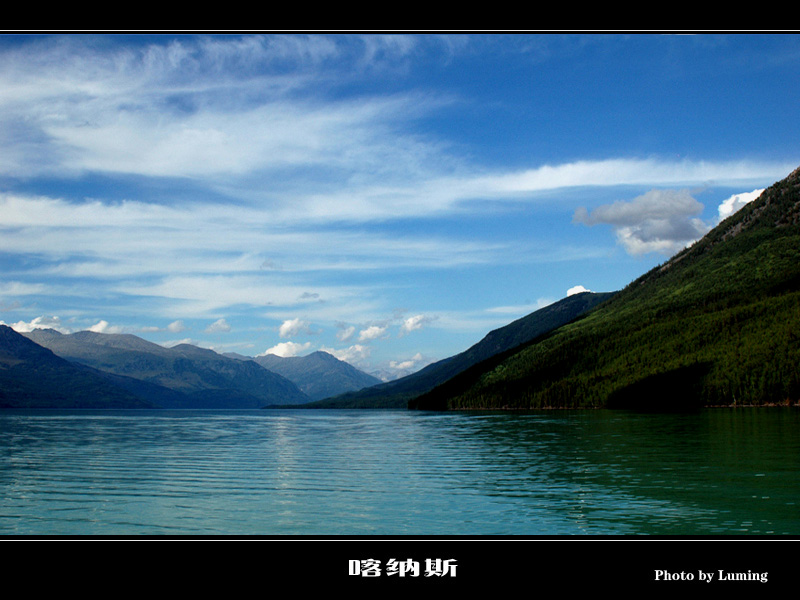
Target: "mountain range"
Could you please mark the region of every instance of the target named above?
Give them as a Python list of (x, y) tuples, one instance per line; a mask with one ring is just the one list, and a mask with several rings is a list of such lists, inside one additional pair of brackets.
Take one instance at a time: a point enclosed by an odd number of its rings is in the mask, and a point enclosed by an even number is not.
[[(288, 405), (299, 406), (328, 395), (335, 395), (373, 385), (381, 381), (324, 352), (315, 352), (307, 356), (286, 358), (269, 355), (254, 358), (230, 353), (224, 355), (188, 344), (167, 348), (130, 334), (114, 334), (86, 331), (64, 334), (52, 329), (38, 329), (20, 334), (4, 326), (0, 342), (0, 406), (42, 406), (47, 403), (48, 389), (56, 399), (68, 391), (87, 390), (85, 403), (94, 407), (109, 406), (179, 408), (212, 408), (245, 409)], [(81, 406), (81, 394), (73, 394), (68, 401), (53, 401), (53, 406)]]
[(7, 326), (0, 324), (0, 408), (153, 408), (155, 405), (107, 379), (103, 374), (93, 369), (69, 362), (23, 336)]
[(84, 331), (68, 334), (63, 334), (51, 329), (38, 329), (22, 335), (68, 361), (90, 367), (107, 375), (109, 379), (133, 394), (145, 398), (165, 408), (258, 408), (268, 405), (304, 403), (310, 400), (292, 382), (261, 367), (252, 361), (240, 361), (225, 357), (213, 351), (186, 344), (167, 348), (129, 334), (113, 334)]
[(568, 297), (493, 331), (467, 350), (400, 379), (384, 383), (321, 351), (302, 357), (224, 355), (184, 343), (169, 349), (128, 334), (104, 334), (85, 331), (65, 335), (53, 330), (35, 330), (24, 335), (0, 324), (0, 407), (251, 408), (270, 406), (321, 408), (502, 409), (563, 408), (630, 408), (640, 410), (671, 410), (713, 405), (727, 406), (796, 403), (800, 400), (800, 172), (799, 168), (711, 230), (706, 236), (615, 293), (583, 293)]
[(800, 168), (720, 223), (697, 242), (629, 284), (615, 296), (578, 319), (513, 352), (476, 364), (409, 403), (410, 408), (443, 410), (448, 409), (617, 408), (644, 410), (692, 409), (698, 406), (729, 406), (797, 403), (800, 398)]

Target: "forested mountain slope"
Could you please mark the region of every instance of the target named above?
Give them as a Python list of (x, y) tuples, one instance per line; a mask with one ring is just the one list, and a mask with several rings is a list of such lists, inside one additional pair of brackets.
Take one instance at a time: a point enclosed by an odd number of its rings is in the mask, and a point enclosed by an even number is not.
[(545, 333), (572, 320), (611, 297), (613, 293), (595, 293), (585, 292), (567, 297), (488, 333), (484, 338), (463, 352), (430, 365), (413, 374), (388, 382), (307, 405), (313, 407), (376, 408), (406, 407), (410, 399), (426, 392), (461, 372), (482, 361), (530, 342)]
[(658, 410), (699, 405), (722, 405), (795, 403), (800, 397), (800, 168), (720, 224), (699, 241), (636, 280), (598, 309), (501, 361), (479, 364), (411, 402), (410, 408), (435, 409), (515, 409), (557, 407), (624, 407)]

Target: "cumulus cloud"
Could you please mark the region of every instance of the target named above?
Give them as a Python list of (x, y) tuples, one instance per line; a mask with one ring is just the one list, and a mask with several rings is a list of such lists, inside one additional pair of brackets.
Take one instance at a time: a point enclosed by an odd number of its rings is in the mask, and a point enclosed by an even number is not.
[(417, 353), (410, 358), (396, 360), (392, 360), (387, 363), (385, 368), (379, 370), (373, 374), (377, 376), (384, 381), (391, 381), (409, 375), (418, 371), (432, 362), (431, 358), (426, 358), (421, 353)]
[(400, 329), (400, 334), (404, 335), (413, 331), (420, 329), (435, 319), (434, 317), (429, 316), (422, 314), (420, 314), (404, 319)]
[[(86, 330), (98, 333), (120, 333), (124, 332), (124, 328), (120, 326), (111, 326), (107, 320), (101, 320), (88, 328), (76, 326), (70, 326), (65, 323), (57, 316), (41, 316), (35, 318), (28, 322), (23, 321), (19, 321), (9, 326), (16, 331), (22, 333), (27, 333), (39, 329), (52, 329), (64, 334), (68, 334), (82, 330)], [(5, 324), (1, 320), (0, 324)]]
[(182, 320), (176, 320), (169, 324), (166, 328), (168, 332), (174, 333), (178, 333), (183, 331), (187, 328)]
[(577, 285), (573, 287), (572, 287), (567, 290), (567, 296), (569, 296), (585, 292), (589, 292), (592, 291), (586, 288), (582, 285)]
[(371, 352), (369, 347), (359, 344), (355, 344), (343, 349), (336, 349), (324, 347), (319, 349), (331, 354), (340, 360), (356, 366), (362, 365), (370, 358)]
[(285, 320), (279, 328), (279, 334), (281, 338), (285, 338), (292, 337), (301, 333), (310, 333), (309, 323), (298, 318)]
[(398, 361), (390, 361), (389, 365), (392, 369), (406, 371), (416, 368), (415, 367), (418, 363), (424, 359), (421, 353), (417, 353), (411, 358), (406, 360)]
[(630, 201), (620, 201), (597, 207), (591, 213), (583, 206), (575, 211), (572, 221), (590, 226), (601, 224), (611, 225), (615, 230), (618, 241), (631, 255), (638, 255), (654, 252), (671, 255), (699, 239), (720, 222), (760, 196), (764, 189), (756, 189), (750, 192), (734, 194), (719, 204), (717, 220), (708, 223), (697, 216), (703, 211), (704, 206), (685, 190), (653, 190)]
[(41, 316), (35, 318), (28, 322), (20, 321), (9, 326), (19, 333), (27, 333), (39, 329), (53, 329), (62, 333), (70, 333), (75, 330), (66, 326), (58, 316)]
[(652, 190), (629, 201), (619, 201), (595, 208), (591, 213), (585, 208), (581, 207), (574, 213), (573, 221), (590, 226), (601, 224), (611, 225), (615, 230), (618, 241), (630, 255), (638, 255), (655, 252), (671, 255), (697, 240), (710, 230), (710, 226), (697, 216), (703, 211), (704, 206), (685, 190)]
[(386, 337), (388, 326), (372, 325), (360, 331), (358, 339), (361, 342), (367, 342)]
[(106, 320), (102, 320), (94, 325), (88, 328), (88, 330), (97, 333), (122, 333), (124, 328), (117, 326), (111, 326)]
[(282, 357), (291, 357), (296, 356), (302, 352), (308, 350), (311, 346), (310, 342), (303, 343), (289, 342), (281, 342), (265, 351), (262, 355), (273, 354)]
[(205, 330), (206, 333), (226, 333), (231, 331), (231, 327), (224, 318), (221, 318), (216, 321), (208, 326)]
[(750, 192), (733, 195), (721, 203), (718, 208), (719, 222), (730, 216), (747, 204), (760, 196), (764, 189), (757, 189)]

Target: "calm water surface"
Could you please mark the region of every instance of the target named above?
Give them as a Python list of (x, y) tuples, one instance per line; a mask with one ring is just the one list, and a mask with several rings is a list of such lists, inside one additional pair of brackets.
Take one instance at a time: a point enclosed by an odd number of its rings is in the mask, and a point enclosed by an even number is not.
[(559, 411), (522, 414), (304, 410), (220, 411), (0, 411), (0, 534), (53, 535), (555, 535), (748, 535), (800, 534), (800, 412), (795, 409), (717, 410), (678, 415), (596, 411)]

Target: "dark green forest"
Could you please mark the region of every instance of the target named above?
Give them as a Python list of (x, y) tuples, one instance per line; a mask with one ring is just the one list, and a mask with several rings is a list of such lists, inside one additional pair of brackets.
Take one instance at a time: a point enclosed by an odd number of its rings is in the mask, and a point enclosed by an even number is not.
[(504, 354), (529, 344), (543, 334), (569, 322), (583, 313), (609, 298), (614, 293), (593, 293), (586, 292), (570, 296), (490, 332), (481, 340), (463, 352), (432, 364), (406, 377), (304, 405), (305, 408), (405, 408), (411, 400), (476, 364), (498, 355)]
[(410, 408), (433, 409), (504, 409), (600, 407), (664, 410), (701, 406), (759, 405), (797, 403), (800, 394), (800, 168), (710, 231), (705, 237), (636, 280), (612, 298), (578, 320), (555, 330), (516, 353), (478, 364), (409, 403)]

